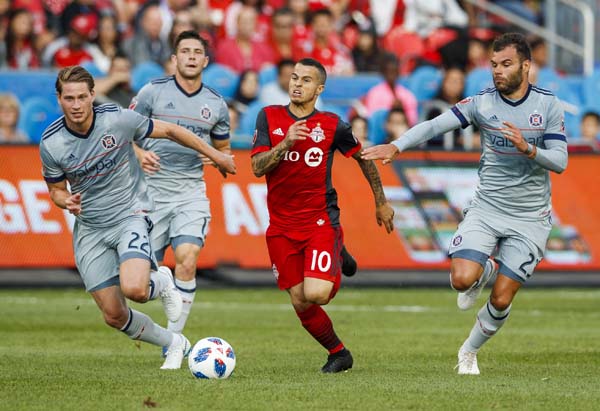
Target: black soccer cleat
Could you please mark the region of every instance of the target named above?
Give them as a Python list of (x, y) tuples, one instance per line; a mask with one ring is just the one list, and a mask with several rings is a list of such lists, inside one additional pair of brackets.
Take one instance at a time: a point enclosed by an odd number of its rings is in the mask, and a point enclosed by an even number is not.
[(357, 262), (353, 257), (348, 251), (344, 245), (341, 251), (342, 261), (342, 266), (341, 270), (344, 275), (348, 277), (354, 276), (357, 271)]
[(353, 364), (353, 358), (349, 350), (344, 349), (334, 354), (330, 354), (326, 363), (321, 370), (324, 373), (336, 373), (348, 370), (352, 368)]

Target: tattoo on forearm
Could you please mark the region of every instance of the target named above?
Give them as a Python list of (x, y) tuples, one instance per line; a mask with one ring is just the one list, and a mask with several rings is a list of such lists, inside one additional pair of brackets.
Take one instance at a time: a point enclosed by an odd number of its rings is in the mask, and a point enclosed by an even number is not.
[(262, 176), (271, 171), (278, 165), (285, 155), (288, 149), (285, 145), (280, 143), (267, 152), (256, 154), (252, 159), (252, 165), (254, 173), (258, 177)]
[(363, 173), (369, 183), (375, 198), (376, 205), (378, 206), (384, 204), (386, 200), (381, 181), (379, 173), (374, 161), (370, 160), (364, 160), (354, 157), (356, 158)]

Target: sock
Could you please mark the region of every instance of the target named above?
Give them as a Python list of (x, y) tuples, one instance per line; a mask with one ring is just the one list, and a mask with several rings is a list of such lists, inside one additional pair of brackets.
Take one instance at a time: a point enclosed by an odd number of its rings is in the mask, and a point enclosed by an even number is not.
[(171, 287), (172, 285), (171, 279), (168, 278), (167, 274), (157, 271), (152, 270), (150, 273), (150, 277), (149, 288), (150, 286), (149, 300), (156, 299), (159, 295), (161, 291), (168, 287)]
[(490, 339), (502, 326), (506, 321), (510, 312), (511, 305), (504, 311), (497, 310), (488, 300), (478, 313), (477, 318), (468, 338), (464, 343), (463, 346), (467, 351), (476, 352), (480, 349), (482, 345)]
[(304, 312), (295, 311), (303, 326), (313, 337), (317, 341), (332, 354), (336, 353), (343, 350), (344, 346), (335, 333), (331, 320), (325, 311), (318, 304), (313, 304)]
[(179, 293), (181, 294), (183, 302), (182, 312), (181, 316), (177, 322), (173, 322), (169, 321), (167, 329), (172, 332), (178, 334), (182, 333), (184, 327), (191, 310), (195, 298), (196, 286), (196, 279), (186, 281), (175, 278), (175, 283)]
[(174, 334), (155, 323), (149, 316), (140, 312), (129, 308), (129, 317), (126, 325), (120, 330), (132, 339), (147, 342), (159, 346), (169, 346), (174, 336)]

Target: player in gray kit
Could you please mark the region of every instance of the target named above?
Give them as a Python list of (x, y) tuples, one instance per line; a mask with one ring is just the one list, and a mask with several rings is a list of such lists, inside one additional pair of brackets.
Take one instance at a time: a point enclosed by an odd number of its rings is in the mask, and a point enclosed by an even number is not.
[[(183, 300), (182, 314), (178, 321), (169, 321), (167, 329), (177, 333), (182, 332), (194, 301), (196, 288), (196, 271), (198, 256), (203, 246), (211, 217), (204, 178), (204, 165), (197, 152), (165, 140), (146, 140), (140, 145), (144, 148), (135, 147), (145, 172), (151, 198), (155, 201), (155, 209), (150, 216), (154, 224), (151, 239), (153, 248), (160, 265), (168, 246), (173, 247), (175, 259), (175, 282)], [(194, 31), (184, 31), (175, 39), (173, 60), (176, 66), (176, 75), (155, 80), (144, 86), (132, 101), (131, 108), (148, 117), (178, 124), (193, 132), (199, 140), (205, 141), (221, 152), (230, 154), (230, 129), (228, 109), (225, 100), (216, 92), (202, 83), (202, 72), (208, 63), (208, 42)]]
[(168, 138), (210, 157), (224, 173), (235, 173), (235, 165), (231, 156), (218, 151), (184, 128), (158, 120), (152, 120), (133, 111), (122, 109), (111, 103), (94, 108), (92, 104), (95, 96), (93, 77), (79, 65), (60, 70), (56, 82), (57, 97), (64, 114), (43, 132), (40, 148), (44, 176), (53, 202), (76, 216), (73, 237), (73, 243), (76, 263), (86, 288), (102, 312), (106, 323), (133, 338), (169, 348), (162, 369), (179, 369), (184, 356), (190, 348), (190, 343), (184, 336), (162, 328), (146, 315), (128, 307), (125, 298), (142, 303), (161, 296), (167, 318), (176, 321), (182, 313), (182, 298), (176, 290), (170, 270), (165, 267), (157, 268), (149, 240), (152, 224), (147, 215), (154, 205), (147, 195), (144, 177), (131, 144), (149, 138)]
[(404, 149), (418, 145), (432, 137), (474, 123), (480, 128), (482, 151), (479, 170), (479, 183), (470, 206), (464, 210), (465, 217), (451, 241), (449, 252), (451, 259), (451, 286), (459, 292), (457, 303), (459, 308), (465, 310), (473, 306), (488, 280), (498, 274), (489, 299), (479, 311), (474, 327), (458, 353), (458, 374), (479, 374), (476, 354), (482, 345), (497, 332), (507, 319), (513, 299), (523, 283), (530, 277), (543, 256), (551, 226), (551, 197), (549, 171), (560, 173), (567, 167), (567, 145), (564, 127), (564, 115), (559, 100), (548, 91), (531, 85), (528, 80), (531, 54), (529, 46), (521, 34), (509, 33), (498, 37), (493, 44), (491, 63), (495, 88), (486, 89), (475, 96), (464, 99), (447, 112), (414, 127), (393, 143), (364, 149), (363, 154), (364, 159), (383, 159), (384, 165), (392, 160)]

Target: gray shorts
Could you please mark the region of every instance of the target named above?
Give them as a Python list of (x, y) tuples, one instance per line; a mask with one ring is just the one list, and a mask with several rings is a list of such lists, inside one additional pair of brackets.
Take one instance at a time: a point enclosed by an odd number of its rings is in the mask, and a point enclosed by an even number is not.
[(204, 199), (196, 199), (184, 203), (172, 202), (155, 202), (155, 208), (150, 217), (154, 225), (151, 236), (153, 248), (158, 261), (163, 261), (165, 250), (170, 244), (174, 250), (181, 244), (186, 243), (195, 244), (203, 248), (211, 217), (210, 210), (210, 201), (205, 197)]
[(113, 226), (100, 228), (87, 226), (76, 222), (73, 234), (73, 244), (76, 264), (87, 291), (92, 292), (114, 285), (119, 285), (119, 265), (130, 258), (142, 258), (150, 261), (152, 269), (158, 269), (149, 240), (149, 233), (152, 229), (152, 223), (146, 215), (133, 215)]
[(452, 258), (458, 257), (477, 262), (483, 266), (489, 256), (494, 256), (499, 265), (499, 273), (517, 281), (524, 283), (533, 273), (536, 266), (542, 260), (548, 238), (552, 225), (550, 217), (544, 220), (536, 221), (525, 220), (492, 212), (475, 207), (465, 210), (465, 218), (460, 224), (450, 243), (449, 254)]

